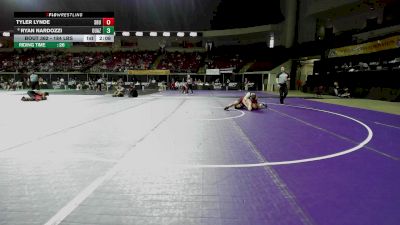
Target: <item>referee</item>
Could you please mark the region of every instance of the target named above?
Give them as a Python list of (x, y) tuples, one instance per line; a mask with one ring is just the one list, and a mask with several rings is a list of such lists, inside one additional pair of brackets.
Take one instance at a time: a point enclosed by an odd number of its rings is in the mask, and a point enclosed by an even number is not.
[(40, 88), (39, 89), (39, 84), (38, 75), (36, 74), (35, 73), (33, 70), (30, 76), (31, 89), (34, 90), (39, 90)]
[(193, 80), (188, 73), (187, 78), (187, 83), (188, 87), (186, 91), (187, 95), (190, 89), (191, 93), (192, 95), (193, 93)]
[(280, 103), (283, 104), (284, 104), (284, 100), (286, 97), (288, 93), (287, 81), (290, 80), (289, 76), (285, 71), (285, 69), (282, 65), (281, 70), (281, 72), (277, 74), (276, 79), (276, 83), (278, 84), (280, 96)]

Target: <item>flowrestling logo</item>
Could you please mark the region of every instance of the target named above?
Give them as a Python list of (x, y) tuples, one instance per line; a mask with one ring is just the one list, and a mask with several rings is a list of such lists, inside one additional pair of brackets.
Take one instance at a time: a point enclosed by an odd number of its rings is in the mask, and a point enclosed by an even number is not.
[(83, 17), (83, 13), (55, 13), (47, 12), (46, 15), (46, 17), (57, 18), (81, 18)]

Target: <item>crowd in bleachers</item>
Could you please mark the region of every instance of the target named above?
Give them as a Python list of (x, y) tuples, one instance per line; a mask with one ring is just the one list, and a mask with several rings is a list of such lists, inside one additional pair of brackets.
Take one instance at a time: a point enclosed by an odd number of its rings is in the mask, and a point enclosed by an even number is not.
[(1, 63), (0, 67), (0, 71), (5, 72), (12, 72), (31, 71), (33, 70), (43, 72), (64, 72), (83, 71), (91, 67), (97, 63), (102, 58), (102, 54), (98, 53), (74, 53), (52, 52), (28, 51), (25, 52), (1, 53), (0, 59)]
[(177, 52), (169, 53), (167, 52), (163, 58), (163, 60), (158, 64), (157, 69), (168, 69), (172, 72), (183, 73), (190, 73), (197, 72), (201, 65), (202, 59), (202, 55), (198, 53), (183, 53)]
[[(166, 52), (162, 53), (155, 51), (128, 51), (106, 52), (81, 52), (77, 53), (50, 51), (38, 51), (33, 50), (29, 51), (24, 51), (4, 52), (0, 53), (0, 72), (12, 72), (27, 73), (31, 71), (46, 72), (122, 72), (130, 70), (167, 69), (174, 73), (197, 73), (200, 68), (209, 69), (220, 68), (218, 69), (232, 68), (234, 72), (239, 72), (241, 68), (254, 59), (243, 58), (235, 53), (211, 55), (199, 52), (186, 53), (178, 52)], [(265, 69), (265, 67), (271, 68), (271, 62), (264, 62), (260, 68)]]
[(225, 68), (233, 68), (235, 72), (239, 72), (239, 70), (247, 63), (237, 54), (233, 55), (222, 55), (210, 56), (206, 61), (206, 69)]
[(98, 64), (94, 65), (90, 70), (92, 72), (123, 72), (127, 70), (139, 70), (150, 69), (153, 62), (154, 62), (158, 55), (156, 52), (151, 52), (147, 51), (141, 52), (132, 52), (118, 52), (105, 54)]
[(0, 53), (0, 72), (12, 72), (31, 71), (33, 70), (43, 72), (84, 72), (88, 71), (93, 72), (122, 72), (131, 69), (149, 69), (157, 56), (157, 52), (122, 52), (110, 53), (90, 52), (72, 53), (36, 51), (26, 51), (24, 52), (16, 52)]

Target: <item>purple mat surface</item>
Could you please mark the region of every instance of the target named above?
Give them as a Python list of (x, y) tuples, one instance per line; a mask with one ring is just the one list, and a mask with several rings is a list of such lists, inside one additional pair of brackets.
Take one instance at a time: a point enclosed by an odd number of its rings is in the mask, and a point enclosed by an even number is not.
[[(237, 122), (246, 133), (250, 136), (252, 140), (268, 161), (283, 161), (301, 159), (331, 154), (351, 148), (355, 146), (367, 137), (367, 132), (364, 128), (352, 121), (323, 113), (317, 112), (322, 115), (323, 119), (319, 120), (317, 116), (309, 114), (316, 114), (304, 109), (299, 109), (282, 106), (272, 106), (267, 110), (249, 113)], [(301, 118), (302, 122), (280, 114), (281, 111), (295, 118)], [(334, 124), (327, 123), (333, 117)], [(354, 142), (346, 141), (347, 137), (355, 141)], [(306, 113), (308, 115), (300, 116)]]
[[(382, 123), (397, 125), (400, 120), (399, 116), (367, 110), (322, 103), (308, 100), (292, 98), (286, 100), (287, 104), (306, 106), (335, 112), (350, 116), (363, 122), (370, 126), (374, 134), (372, 141), (365, 147), (355, 152), (331, 159), (307, 163), (272, 167), (286, 184), (289, 190), (293, 192), (300, 205), (310, 216), (315, 224), (328, 225), (350, 225), (399, 224), (400, 218), (400, 179), (400, 162), (397, 158), (400, 151), (400, 142), (396, 141), (400, 138), (400, 134), (397, 129), (380, 126), (373, 122), (378, 120)], [(255, 144), (266, 159), (272, 161), (305, 156), (319, 155), (323, 153), (328, 153), (351, 146), (363, 139), (367, 134), (366, 129), (352, 121), (329, 115), (317, 115), (313, 112), (290, 107), (278, 106), (271, 104), (270, 110), (256, 113), (247, 113), (246, 116), (236, 121)], [(302, 125), (288, 118), (283, 119), (278, 115), (281, 111), (289, 115), (331, 131), (340, 136), (346, 136), (347, 140), (331, 134), (315, 134), (316, 128)], [(374, 150), (389, 154), (384, 155)], [(274, 103), (278, 100), (272, 99)]]
[[(398, 140), (400, 136), (400, 116), (392, 114), (368, 110), (330, 104), (313, 101), (306, 100), (294, 98), (287, 101), (291, 104), (295, 104), (306, 105), (312, 107), (324, 109), (340, 113), (352, 117), (361, 121), (368, 125), (373, 130), (374, 134), (374, 138), (367, 145), (367, 146), (388, 154), (400, 159), (400, 143)], [(390, 125), (395, 127), (390, 127), (382, 125), (376, 124), (378, 123)]]
[[(297, 98), (287, 98), (284, 105), (280, 105), (276, 95), (258, 93), (260, 101), (268, 103), (268, 109), (250, 112), (246, 110), (222, 110), (225, 106), (246, 93), (242, 91), (197, 91), (192, 95), (183, 95), (177, 91), (168, 91), (135, 98), (113, 98), (109, 96), (70, 96), (58, 95), (38, 104), (23, 104), (13, 95), (1, 95), (1, 101), (7, 106), (2, 110), (0, 152), (0, 224), (14, 225), (19, 224), (41, 225), (46, 224), (77, 225), (131, 225), (136, 224), (239, 225), (400, 225), (400, 116), (367, 110), (330, 104)], [(364, 141), (370, 135), (372, 139), (358, 150), (341, 155), (337, 154)], [(25, 115), (28, 111), (46, 120), (33, 120)], [(306, 158), (315, 158), (313, 162), (287, 162)], [(270, 162), (285, 162), (290, 164), (272, 166)], [(352, 118), (345, 118), (325, 111), (342, 114)], [(353, 120), (363, 123), (371, 128), (371, 134), (366, 127)], [(320, 158), (331, 154), (329, 159)], [(309, 107), (317, 110), (301, 108)]]

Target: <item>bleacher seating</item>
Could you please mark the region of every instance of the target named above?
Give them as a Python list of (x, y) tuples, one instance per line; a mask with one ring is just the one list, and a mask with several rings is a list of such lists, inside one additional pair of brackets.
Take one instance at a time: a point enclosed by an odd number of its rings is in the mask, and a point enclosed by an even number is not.
[(234, 55), (222, 55), (212, 56), (206, 60), (206, 68), (208, 69), (212, 69), (219, 68), (217, 69), (233, 68), (234, 72), (238, 72), (246, 63), (238, 54)]
[(172, 72), (185, 73), (195, 73), (199, 70), (202, 59), (202, 55), (198, 53), (182, 53), (178, 52), (170, 53), (167, 52), (164, 56), (164, 57), (161, 61), (157, 66), (157, 69), (168, 69)]
[(33, 70), (41, 72), (83, 72), (87, 71), (94, 72), (119, 72), (124, 71), (127, 69), (149, 69), (151, 64), (157, 56), (157, 53), (153, 52), (127, 52), (105, 53), (96, 52), (92, 53), (85, 52), (77, 53), (51, 52), (33, 51), (28, 51), (24, 52), (0, 53), (0, 71), (5, 72), (10, 72), (21, 71), (28, 72)]

